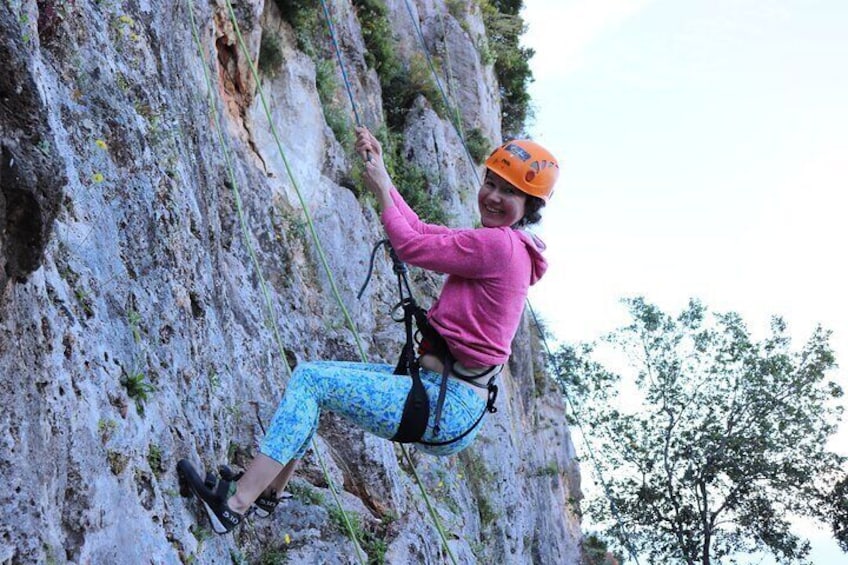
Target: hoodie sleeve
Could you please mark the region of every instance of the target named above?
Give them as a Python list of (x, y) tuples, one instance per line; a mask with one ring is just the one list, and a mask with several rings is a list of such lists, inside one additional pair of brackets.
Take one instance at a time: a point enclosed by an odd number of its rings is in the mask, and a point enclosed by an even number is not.
[[(424, 226), (423, 231), (416, 230), (405, 218), (399, 207), (395, 206), (384, 211), (382, 217), (384, 226), (394, 249), (401, 260), (421, 268), (471, 279), (478, 278), (487, 278), (495, 275), (512, 260), (517, 242), (509, 234), (509, 228), (452, 229), (420, 223)], [(428, 229), (432, 227), (441, 228), (436, 230)]]
[(435, 224), (429, 224), (421, 221), (417, 214), (411, 209), (394, 186), (389, 193), (401, 217), (407, 222), (411, 229), (421, 234), (428, 233), (447, 233), (452, 231), (451, 228)]

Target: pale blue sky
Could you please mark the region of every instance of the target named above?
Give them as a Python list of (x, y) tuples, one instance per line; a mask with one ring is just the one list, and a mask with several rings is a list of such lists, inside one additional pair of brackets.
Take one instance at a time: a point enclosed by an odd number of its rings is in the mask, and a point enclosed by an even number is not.
[[(844, 260), (848, 228), (848, 0), (525, 0), (526, 44), (536, 50), (532, 94), (537, 110), (531, 133), (562, 160), (562, 177), (540, 233), (549, 245), (550, 272), (530, 296), (561, 340), (591, 340), (627, 320), (618, 298), (641, 294), (670, 311), (677, 311), (693, 295), (715, 310), (740, 312), (755, 332), (765, 332), (770, 314), (784, 315), (799, 346), (817, 322), (834, 331), (833, 343), (844, 368), (833, 376), (848, 390), (848, 277)], [(815, 541), (814, 563), (831, 565), (848, 562), (824, 531)], [(848, 454), (848, 432), (842, 431), (835, 447)]]

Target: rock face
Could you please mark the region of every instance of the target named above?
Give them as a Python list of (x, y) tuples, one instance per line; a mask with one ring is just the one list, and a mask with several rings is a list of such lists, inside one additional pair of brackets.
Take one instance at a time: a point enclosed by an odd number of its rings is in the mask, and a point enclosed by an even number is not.
[[(359, 563), (326, 479), (330, 478), (370, 560), (391, 563), (442, 563), (449, 559), (400, 447), (351, 428), (332, 414), (324, 415), (316, 442), (291, 483), (292, 496), (269, 520), (252, 520), (233, 535), (214, 536), (195, 502), (179, 496), (174, 464), (184, 456), (211, 469), (221, 463), (244, 464), (284, 390), (289, 366), (306, 359), (359, 359), (359, 347), (333, 294), (334, 286), (356, 327), (367, 358), (394, 361), (403, 330), (388, 317), (396, 289), (390, 263), (380, 254), (373, 282), (357, 301), (372, 244), (382, 235), (371, 201), (357, 193), (351, 149), (335, 139), (315, 79), (321, 63), (302, 50), (298, 33), (280, 9), (297, 3), (245, 0), (229, 5), (227, 0), (174, 2), (91, 0), (59, 2), (9, 0), (0, 5), (0, 278), (0, 563)], [(477, 443), (456, 457), (438, 459), (407, 449), (459, 563), (577, 563), (579, 559), (579, 474), (560, 398), (544, 377), (529, 323), (516, 336), (508, 374), (502, 379), (498, 413), (489, 417)], [(427, 0), (389, 1), (388, 15), (398, 56), (405, 62), (421, 53), (420, 37), (452, 72), (442, 76), (467, 128), (475, 127), (496, 142), (499, 114), (492, 68), (482, 63), (475, 47), (485, 36), (477, 4)], [(441, 200), (454, 225), (473, 225), (476, 181), (455, 128), (422, 95), (411, 103), (403, 134), (405, 156), (425, 171), (428, 192)], [(376, 130), (382, 121), (380, 80), (364, 58), (365, 44), (356, 9), (346, 1), (329, 2), (359, 114)], [(253, 75), (264, 34), (273, 37), (279, 65)], [(412, 270), (413, 288), (425, 304), (433, 297), (440, 279)], [(335, 106), (352, 111), (336, 64)]]

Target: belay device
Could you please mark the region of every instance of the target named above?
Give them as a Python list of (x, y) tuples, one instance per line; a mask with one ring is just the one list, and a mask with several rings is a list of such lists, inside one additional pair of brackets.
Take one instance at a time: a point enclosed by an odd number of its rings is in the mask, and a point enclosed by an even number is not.
[[(413, 329), (413, 320), (420, 338), (419, 343), (426, 352), (436, 355), (444, 364), (436, 407), (434, 432), (437, 436), (440, 431), (439, 423), (446, 393), (447, 381), (453, 370), (453, 358), (444, 340), (427, 320), (426, 311), (418, 305), (412, 295), (407, 276), (408, 268), (397, 256), (388, 239), (382, 239), (372, 249), (367, 277), (357, 297), (361, 297), (370, 280), (373, 270), (376, 253), (382, 245), (387, 246), (393, 263), (393, 269), (397, 277), (400, 300), (392, 309), (391, 317), (395, 321), (404, 323), (406, 341), (402, 349), (394, 374), (411, 376), (412, 385), (406, 399), (400, 425), (395, 435), (390, 440), (402, 443), (419, 443), (432, 446), (448, 445), (460, 440), (476, 428), (487, 413), (496, 413), (495, 401), (499, 389), (493, 382), (500, 370), (493, 374), (485, 387), (488, 391), (487, 405), (476, 421), (463, 433), (446, 441), (432, 442), (422, 441), (430, 415), (429, 399), (421, 378), (419, 358), (416, 352), (416, 333)], [(489, 369), (478, 375), (453, 375), (481, 388), (474, 380), (490, 372)], [(395, 316), (401, 308), (403, 313), (402, 319)]]

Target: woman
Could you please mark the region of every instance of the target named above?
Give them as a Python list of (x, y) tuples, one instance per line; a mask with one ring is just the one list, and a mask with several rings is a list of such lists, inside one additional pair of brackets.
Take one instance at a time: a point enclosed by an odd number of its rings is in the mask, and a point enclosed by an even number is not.
[[(421, 222), (395, 189), (384, 165), (380, 142), (365, 128), (357, 128), (356, 150), (365, 160), (364, 183), (377, 199), (383, 224), (399, 260), (448, 275), (439, 297), (427, 314), (427, 341), (420, 360), (422, 381), (430, 409), (423, 434), (416, 444), (419, 450), (439, 457), (456, 453), (468, 446), (477, 434), (495, 378), (509, 358), (511, 343), (518, 326), (529, 286), (543, 276), (547, 265), (541, 253), (544, 247), (539, 240), (518, 229), (541, 220), (540, 211), (552, 194), (559, 168), (553, 156), (538, 144), (527, 140), (512, 141), (496, 149), (486, 161), (486, 175), (477, 197), (482, 229), (453, 229)], [(344, 362), (313, 362), (298, 365), (257, 454), (243, 475), (202, 479), (187, 460), (181, 460), (177, 468), (184, 486), (202, 501), (216, 533), (226, 533), (239, 524), (250, 508), (264, 516), (272, 512), (299, 459), (303, 457), (316, 430), (321, 409), (332, 410), (366, 430), (386, 439), (395, 438), (404, 416), (404, 408), (414, 380), (408, 376), (392, 375), (392, 366)]]

